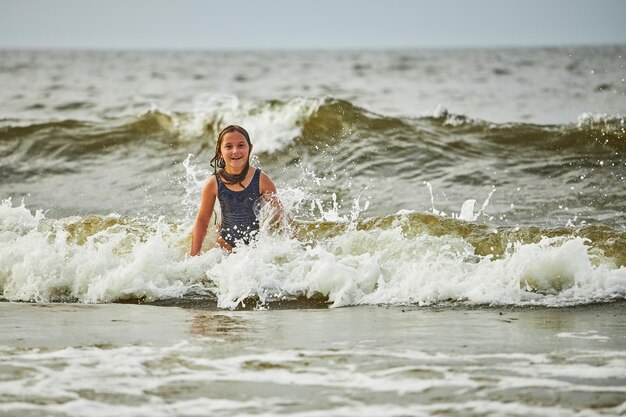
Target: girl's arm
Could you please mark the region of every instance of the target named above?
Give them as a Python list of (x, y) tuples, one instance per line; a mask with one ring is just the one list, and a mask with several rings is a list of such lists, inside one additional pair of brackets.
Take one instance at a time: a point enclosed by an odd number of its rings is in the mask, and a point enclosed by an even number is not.
[(217, 194), (217, 185), (215, 176), (211, 176), (207, 183), (203, 189), (200, 206), (198, 212), (193, 230), (191, 252), (191, 256), (195, 256), (199, 254), (207, 231), (207, 228), (211, 219)]
[(263, 172), (261, 172), (260, 181), (260, 192), (264, 199), (270, 203), (272, 207), (274, 213), (273, 220), (275, 222), (279, 221), (283, 215), (283, 208), (278, 197), (276, 188), (274, 184), (269, 177)]
[(265, 172), (261, 171), (260, 180), (260, 193), (265, 196), (267, 196), (273, 194), (275, 195), (277, 191), (275, 186), (269, 177)]

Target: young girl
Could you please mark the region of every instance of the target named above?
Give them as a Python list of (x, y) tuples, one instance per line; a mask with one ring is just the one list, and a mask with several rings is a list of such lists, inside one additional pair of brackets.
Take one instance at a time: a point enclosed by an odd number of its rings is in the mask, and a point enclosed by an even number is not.
[(213, 213), (216, 196), (219, 200), (221, 211), (221, 221), (216, 244), (230, 252), (238, 242), (249, 243), (250, 239), (259, 229), (259, 224), (255, 214), (255, 208), (260, 203), (259, 199), (264, 198), (276, 208), (277, 212), (276, 218), (280, 216), (281, 206), (276, 195), (275, 185), (265, 173), (249, 164), (249, 158), (252, 147), (248, 132), (240, 126), (230, 125), (223, 129), (218, 136), (215, 155), (210, 162), (214, 169), (214, 173), (203, 188), (201, 200), (193, 231), (191, 253), (192, 257), (199, 254)]

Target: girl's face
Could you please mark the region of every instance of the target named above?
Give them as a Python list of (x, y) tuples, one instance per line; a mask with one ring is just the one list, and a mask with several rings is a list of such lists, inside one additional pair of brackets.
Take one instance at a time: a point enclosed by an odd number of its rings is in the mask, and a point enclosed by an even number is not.
[(242, 171), (248, 161), (251, 148), (246, 139), (240, 132), (230, 132), (223, 135), (220, 150), (221, 155), (224, 160), (226, 170), (231, 173), (237, 173)]

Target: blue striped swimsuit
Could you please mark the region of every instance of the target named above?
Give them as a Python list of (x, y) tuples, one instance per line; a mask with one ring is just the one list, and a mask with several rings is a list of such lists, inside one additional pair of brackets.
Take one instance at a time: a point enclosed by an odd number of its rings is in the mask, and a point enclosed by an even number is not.
[(261, 170), (257, 168), (249, 185), (241, 191), (231, 191), (222, 181), (219, 175), (216, 174), (218, 189), (218, 198), (220, 203), (221, 213), (221, 219), (220, 236), (229, 244), (235, 248), (237, 241), (242, 241), (248, 245), (250, 238), (259, 230), (259, 224), (255, 212), (258, 211), (257, 202), (260, 196), (260, 176)]

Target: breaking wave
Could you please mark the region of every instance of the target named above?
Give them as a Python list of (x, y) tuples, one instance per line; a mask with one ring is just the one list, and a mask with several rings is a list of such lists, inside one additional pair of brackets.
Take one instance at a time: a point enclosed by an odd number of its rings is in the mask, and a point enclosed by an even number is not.
[(230, 254), (208, 245), (201, 256), (187, 256), (191, 224), (123, 217), (114, 215), (46, 219), (42, 211), (32, 212), (22, 205), (16, 206), (6, 199), (0, 207), (0, 284), (2, 299), (14, 301), (76, 301), (88, 303), (117, 302), (146, 302), (202, 308), (270, 308), (284, 305), (337, 307), (366, 304), (473, 305), (536, 305), (559, 306), (612, 301), (626, 297), (626, 233), (602, 227), (551, 229), (532, 228), (496, 228), (425, 213), (411, 213), (351, 221), (296, 222), (287, 230), (278, 233), (263, 230), (254, 245), (240, 247)]

